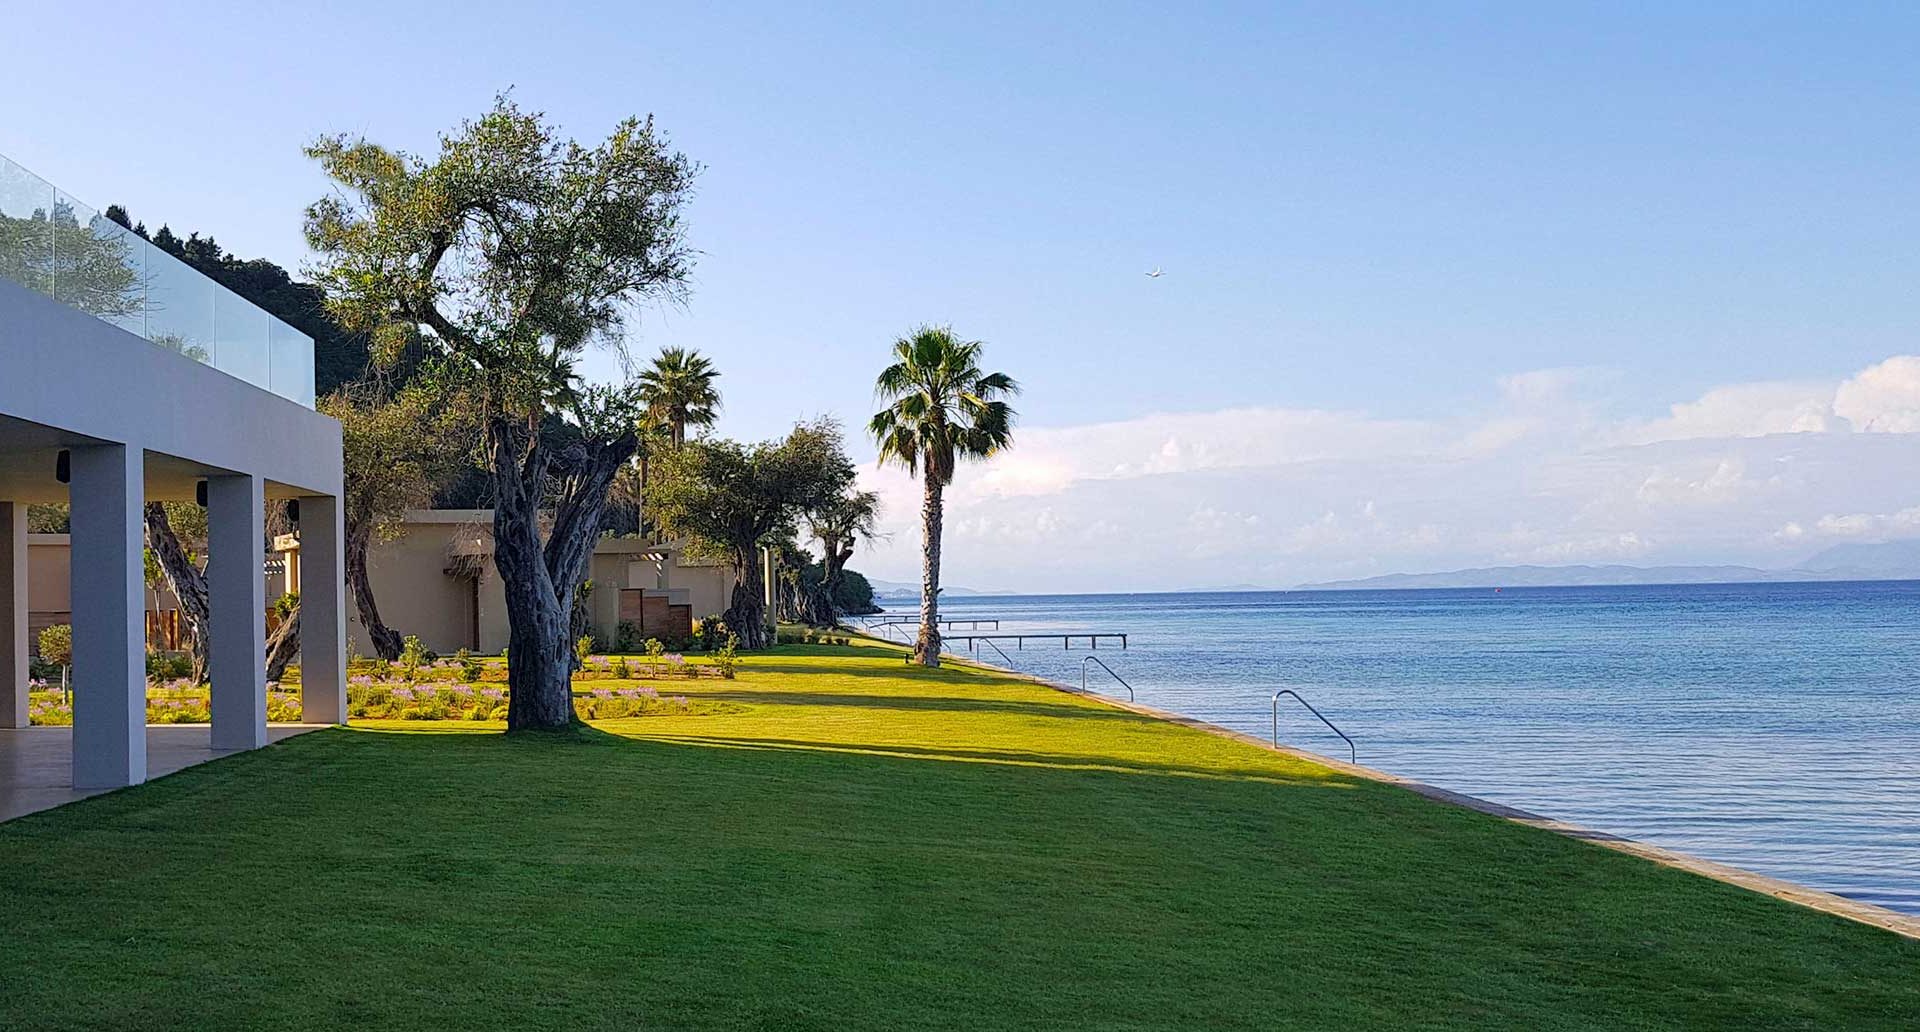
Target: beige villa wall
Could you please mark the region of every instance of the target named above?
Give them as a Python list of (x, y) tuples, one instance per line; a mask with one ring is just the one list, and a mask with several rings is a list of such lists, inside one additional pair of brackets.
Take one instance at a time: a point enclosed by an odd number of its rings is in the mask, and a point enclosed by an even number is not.
[[(509, 642), (503, 589), (490, 552), (490, 515), (480, 510), (422, 510), (411, 514), (397, 536), (370, 544), (367, 573), (384, 622), (403, 635), (418, 635), (426, 648), (445, 655), (465, 647), (481, 654), (498, 654)], [(660, 588), (661, 572), (640, 541), (605, 539), (597, 547), (589, 575), (595, 586), (589, 600), (595, 634), (611, 642), (618, 635), (620, 588)], [(720, 566), (680, 566), (676, 556), (665, 577), (670, 589), (687, 589), (694, 618), (723, 611), (732, 585), (731, 569)], [(354, 605), (349, 605), (349, 638), (356, 655), (374, 654)], [(465, 553), (459, 562), (478, 572), (477, 597), (474, 578), (449, 575), (455, 550)]]
[[(40, 629), (48, 625), (69, 622), (71, 617), (70, 585), (71, 555), (69, 534), (28, 534), (28, 599), (30, 635), (36, 635)], [(163, 586), (157, 589), (150, 587), (145, 590), (144, 608), (151, 611), (178, 610), (178, 604), (172, 593)], [(37, 644), (30, 641), (29, 649), (37, 649)]]
[[(478, 615), (475, 611), (476, 596), (473, 579), (452, 577), (446, 572), (453, 562), (448, 549), (458, 525), (444, 524), (408, 524), (391, 540), (376, 539), (369, 548), (368, 577), (383, 623), (404, 635), (418, 635), (427, 649), (449, 654), (463, 647), (481, 652), (497, 652), (505, 643), (504, 605), (496, 575), (482, 579)], [(349, 601), (349, 641), (355, 655), (375, 655), (355, 602)], [(497, 634), (490, 634), (489, 609), (497, 621)], [(492, 587), (493, 599), (487, 599), (487, 587)]]
[(697, 565), (677, 566), (671, 573), (674, 588), (689, 588), (692, 613), (697, 620), (724, 612), (728, 608), (734, 579), (732, 568), (720, 565)]
[[(462, 511), (424, 514), (403, 526), (398, 537), (372, 542), (367, 572), (384, 621), (400, 633), (418, 635), (427, 649), (447, 655), (464, 647), (483, 654), (496, 654), (508, 644), (508, 630), (503, 591), (490, 555), (481, 554), (469, 566), (480, 569), (479, 581), (449, 575), (456, 540), (469, 552), (484, 547), (487, 534), (484, 513)], [(593, 560), (591, 576), (596, 586), (590, 602), (596, 634), (610, 641), (618, 635), (620, 588), (659, 588), (662, 577), (656, 561), (648, 557), (639, 543), (615, 539), (602, 542)], [(68, 534), (29, 535), (29, 605), (31, 630), (70, 619), (69, 582), (71, 556)], [(676, 555), (664, 577), (670, 589), (685, 590), (693, 618), (699, 619), (725, 611), (734, 581), (731, 567), (715, 564), (680, 565)], [(371, 656), (374, 652), (349, 594), (349, 640), (355, 655)], [(267, 562), (266, 598), (275, 599), (286, 591), (285, 563), (275, 557)], [(170, 591), (148, 589), (145, 608), (162, 612), (179, 608)]]

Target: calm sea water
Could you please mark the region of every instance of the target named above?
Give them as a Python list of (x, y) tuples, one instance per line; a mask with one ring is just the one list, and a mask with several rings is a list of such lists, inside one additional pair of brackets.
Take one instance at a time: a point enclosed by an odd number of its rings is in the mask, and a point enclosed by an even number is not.
[[(1282, 687), (1299, 691), (1357, 741), (1361, 764), (1911, 913), (1920, 913), (1920, 582), (1761, 585), (976, 597), (942, 600), (946, 617), (999, 617), (1002, 631), (1126, 631), (1132, 647), (1097, 653), (1138, 689), (1140, 701), (1262, 736), (1270, 734), (1271, 694)], [(1005, 647), (1019, 669), (1078, 684), (1084, 650), (1030, 642), (1024, 652)], [(1281, 739), (1329, 756), (1345, 756), (1345, 745), (1283, 699)], [(1090, 686), (1125, 695), (1095, 671)]]

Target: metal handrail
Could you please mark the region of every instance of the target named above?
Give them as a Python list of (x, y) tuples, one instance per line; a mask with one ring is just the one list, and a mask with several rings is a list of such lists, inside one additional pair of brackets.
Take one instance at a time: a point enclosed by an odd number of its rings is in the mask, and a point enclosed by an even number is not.
[(1353, 740), (1330, 721), (1298, 693), (1289, 689), (1282, 689), (1275, 693), (1272, 700), (1273, 718), (1273, 727), (1272, 736), (1275, 747), (1279, 747), (1278, 730), (1278, 703), (1281, 696), (1292, 696), (1305, 707), (1326, 726), (1347, 743), (1350, 750), (1350, 762), (1357, 764), (1357, 749)]
[(1135, 701), (1134, 687), (1096, 656), (1089, 655), (1083, 658), (1082, 667), (1082, 692), (1088, 692), (1087, 677), (1087, 664), (1091, 662), (1097, 664), (1124, 687), (1129, 691), (1129, 701)]
[(1003, 659), (1011, 670), (1015, 668), (1014, 662), (1008, 654), (996, 644), (989, 639), (985, 642), (995, 650)]

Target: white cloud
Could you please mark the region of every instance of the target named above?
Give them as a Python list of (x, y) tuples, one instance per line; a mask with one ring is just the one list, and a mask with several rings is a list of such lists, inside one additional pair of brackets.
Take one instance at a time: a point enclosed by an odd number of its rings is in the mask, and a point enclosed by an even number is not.
[(1843, 515), (1830, 514), (1821, 516), (1814, 524), (1813, 532), (1821, 536), (1839, 538), (1881, 538), (1910, 536), (1920, 531), (1920, 505), (1889, 513), (1855, 513)]
[(1856, 430), (1864, 432), (1908, 433), (1920, 432), (1920, 356), (1895, 356), (1864, 370), (1841, 384), (1834, 395), (1834, 410), (1838, 416), (1849, 421)]
[(1726, 386), (1709, 391), (1696, 400), (1672, 405), (1666, 418), (1622, 426), (1614, 439), (1623, 444), (1706, 438), (1754, 437), (1772, 434), (1826, 432), (1842, 428), (1834, 412), (1834, 386), (1826, 383), (1771, 382)]
[[(1607, 419), (1579, 395), (1601, 377), (1589, 370), (1543, 370), (1502, 379), (1485, 411), (1450, 420), (1399, 419), (1356, 412), (1267, 408), (1158, 414), (1091, 426), (1023, 429), (1013, 451), (964, 471), (949, 492), (946, 575), (954, 584), (1034, 590), (1148, 590), (1243, 582), (1280, 585), (1390, 572), (1526, 562), (1740, 563), (1789, 567), (1827, 540), (1920, 534), (1920, 359), (1902, 355), (1831, 383), (1729, 384), (1672, 406), (1664, 419), (1630, 422)], [(867, 470), (862, 479), (886, 498), (889, 539), (855, 565), (881, 578), (912, 579), (918, 560), (920, 486), (898, 470)]]

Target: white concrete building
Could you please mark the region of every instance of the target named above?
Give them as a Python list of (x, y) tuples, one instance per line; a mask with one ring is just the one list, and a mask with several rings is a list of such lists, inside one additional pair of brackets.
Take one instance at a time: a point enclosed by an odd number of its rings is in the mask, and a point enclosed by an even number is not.
[(340, 425), (314, 411), (313, 341), (22, 169), (0, 157), (0, 728), (27, 724), (27, 504), (71, 503), (74, 724), (71, 734), (71, 788), (83, 790), (131, 785), (147, 778), (142, 505), (148, 501), (193, 501), (203, 489), (209, 524), (211, 751), (247, 749), (267, 743), (264, 672), (264, 510), (267, 499), (298, 499), (304, 570), (301, 647), (304, 716), (308, 722), (339, 723), (346, 718), (341, 506), (342, 460)]

